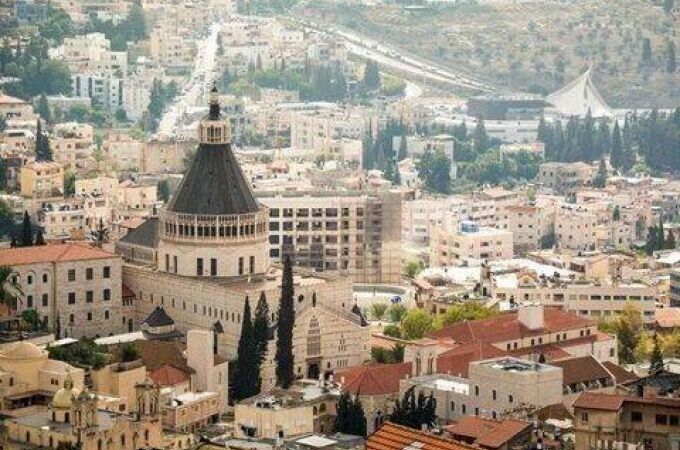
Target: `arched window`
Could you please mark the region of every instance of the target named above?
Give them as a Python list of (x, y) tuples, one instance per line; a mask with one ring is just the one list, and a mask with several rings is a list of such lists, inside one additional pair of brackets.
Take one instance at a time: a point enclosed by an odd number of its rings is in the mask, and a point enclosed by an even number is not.
[(69, 412), (65, 412), (64, 417), (64, 422), (66, 423), (70, 423), (70, 414)]
[(32, 442), (31, 441), (31, 434), (28, 430), (25, 435), (26, 437), (25, 441), (28, 443)]
[(149, 439), (149, 430), (145, 430), (144, 433), (144, 437), (147, 442)]
[(102, 450), (103, 446), (102, 441), (100, 438), (97, 442), (97, 450)]
[(121, 447), (124, 447), (126, 444), (126, 438), (125, 434), (122, 434), (120, 437), (120, 443)]

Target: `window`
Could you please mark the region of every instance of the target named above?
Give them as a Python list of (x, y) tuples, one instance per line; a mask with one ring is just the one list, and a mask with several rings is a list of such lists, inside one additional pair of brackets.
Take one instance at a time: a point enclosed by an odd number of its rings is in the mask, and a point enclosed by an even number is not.
[(479, 416), (479, 409), (477, 406), (475, 409), (475, 414), (473, 415), (478, 416)]
[(492, 390), (492, 399), (495, 400), (497, 399), (497, 394), (496, 390)]
[(679, 416), (675, 415), (670, 415), (669, 418), (669, 425), (673, 426), (677, 426), (680, 424), (679, 420)]
[(178, 260), (177, 256), (173, 256), (173, 270), (175, 274), (177, 273), (178, 269)]
[(42, 281), (43, 283), (47, 283), (48, 281), (48, 274), (46, 273), (45, 272), (42, 276)]
[(238, 275), (243, 275), (244, 271), (244, 259), (243, 257), (239, 257), (238, 264)]
[(111, 269), (110, 266), (105, 266), (103, 269), (103, 278), (107, 278), (106, 279), (110, 278), (111, 273)]
[(255, 272), (255, 256), (250, 256), (249, 259), (249, 273), (251, 273), (251, 274)]
[(48, 306), (48, 294), (44, 293), (46, 294), (42, 294), (42, 306), (44, 307)]
[(452, 401), (450, 403), (450, 409), (453, 413), (455, 410), (455, 403), (456, 402)]
[(461, 406), (461, 411), (463, 415), (465, 415), (467, 410), (466, 406), (467, 405), (463, 404)]
[(32, 275), (28, 275), (27, 278), (27, 283), (28, 285), (32, 285), (33, 283), (33, 277)]
[(109, 288), (103, 290), (103, 300), (106, 301), (111, 300), (111, 292)]
[(508, 401), (509, 403), (513, 403), (514, 402), (514, 398), (513, 395), (509, 395), (508, 397)]
[(643, 420), (643, 416), (641, 412), (639, 411), (632, 411), (631, 414), (631, 422), (642, 422)]
[[(168, 272), (170, 271), (170, 255), (166, 254), (165, 257), (165, 271)], [(122, 438), (124, 441), (124, 436)]]
[(89, 290), (90, 291), (86, 291), (86, 303), (92, 303), (94, 299), (94, 295), (93, 291)]
[(197, 258), (196, 263), (196, 275), (198, 276), (202, 276), (203, 274), (203, 258)]
[(217, 259), (215, 258), (211, 258), (210, 265), (210, 272), (211, 276), (216, 276), (217, 274)]
[(92, 320), (92, 314), (93, 313), (89, 312), (87, 314), (87, 320), (90, 321)]
[(86, 268), (86, 280), (92, 280), (93, 278), (93, 268)]
[(663, 414), (656, 414), (655, 419), (656, 424), (659, 425), (667, 425), (668, 421), (668, 416)]
[(584, 422), (588, 422), (589, 420), (589, 416), (587, 412), (583, 412), (582, 414), (581, 412), (581, 421)]
[(110, 317), (110, 312), (107, 310), (105, 310), (104, 314), (104, 318), (108, 320)]
[(76, 274), (75, 269), (69, 269), (68, 272), (68, 281), (71, 282), (75, 281), (76, 277)]
[(479, 396), (479, 386), (475, 386), (475, 396)]
[(71, 292), (69, 293), (68, 294), (68, 304), (73, 305), (76, 303), (76, 296), (75, 292)]
[(29, 295), (26, 297), (27, 301), (27, 307), (29, 308), (33, 308), (33, 296), (31, 295)]

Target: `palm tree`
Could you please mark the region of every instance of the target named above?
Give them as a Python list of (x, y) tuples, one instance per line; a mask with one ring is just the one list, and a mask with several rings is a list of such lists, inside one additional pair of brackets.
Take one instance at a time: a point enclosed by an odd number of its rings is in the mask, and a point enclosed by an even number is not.
[(19, 283), (16, 274), (10, 266), (0, 266), (0, 304), (4, 304), (11, 310), (16, 310), (17, 306), (17, 302), (23, 294), (23, 292)]

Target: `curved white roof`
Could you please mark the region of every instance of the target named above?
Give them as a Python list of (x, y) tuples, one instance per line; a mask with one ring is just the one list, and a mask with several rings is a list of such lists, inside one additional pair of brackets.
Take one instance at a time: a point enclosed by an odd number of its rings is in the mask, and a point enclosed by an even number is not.
[(573, 115), (583, 117), (590, 110), (593, 117), (609, 117), (613, 115), (613, 111), (598, 91), (593, 82), (591, 76), (591, 68), (582, 74), (582, 75), (546, 97), (546, 101), (555, 107), (558, 112), (569, 117)]

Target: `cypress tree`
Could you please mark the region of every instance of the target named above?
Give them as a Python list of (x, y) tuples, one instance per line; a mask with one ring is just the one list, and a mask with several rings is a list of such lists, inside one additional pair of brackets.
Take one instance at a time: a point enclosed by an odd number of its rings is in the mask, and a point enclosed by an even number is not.
[(348, 392), (343, 392), (337, 402), (336, 409), (336, 415), (334, 423), (334, 431), (336, 432), (359, 436), (366, 437), (367, 431), (366, 419), (362, 404), (357, 394), (353, 400), (351, 396)]
[(654, 334), (653, 339), (654, 344), (652, 353), (650, 359), (649, 374), (653, 374), (658, 372), (664, 369), (665, 364), (664, 363), (663, 354), (660, 347), (657, 336), (658, 335)]
[(673, 230), (669, 230), (668, 235), (665, 242), (665, 248), (668, 249), (674, 249), (676, 248), (676, 244)]
[(41, 229), (38, 229), (37, 231), (34, 245), (37, 246), (42, 246), (47, 244), (45, 243), (43, 233)]
[(613, 221), (619, 221), (620, 219), (620, 209), (618, 205), (616, 205), (613, 212), (613, 218), (612, 216)]
[(242, 320), (242, 328), (238, 346), (238, 352), (235, 371), (233, 395), (236, 400), (241, 400), (257, 394), (259, 385), (259, 365), (258, 356), (251, 318), (251, 313), (248, 296), (246, 297)]
[(253, 323), (254, 335), (255, 340), (260, 363), (261, 364), (266, 356), (268, 337), (268, 332), (270, 325), (270, 314), (265, 293), (262, 291), (255, 310), (255, 315)]
[(41, 161), (52, 161), (53, 157), (52, 152), (50, 147), (49, 138), (42, 132), (42, 128), (41, 121), (38, 119), (36, 129), (36, 141), (35, 146), (36, 160)]
[(618, 122), (615, 122), (612, 133), (610, 159), (610, 163), (615, 169), (619, 169), (623, 166), (624, 160), (622, 139), (619, 127)]
[(473, 149), (475, 153), (482, 153), (486, 151), (489, 147), (488, 136), (486, 132), (485, 127), (484, 119), (481, 115), (477, 120), (477, 122), (473, 136)]
[(659, 214), (659, 224), (657, 228), (657, 234), (655, 244), (655, 250), (660, 250), (664, 248), (666, 240), (665, 237), (663, 214), (661, 211)]
[(401, 136), (400, 143), (398, 151), (398, 161), (401, 161), (408, 157), (407, 144), (406, 134), (404, 130)]
[(664, 10), (666, 14), (670, 14), (673, 10), (674, 6), (674, 0), (664, 0), (663, 7)]
[(22, 230), (21, 241), (20, 243), (22, 247), (29, 247), (33, 245), (33, 229), (29, 215), (25, 210), (22, 223)]
[(597, 174), (595, 176), (592, 183), (594, 187), (599, 188), (604, 188), (606, 184), (607, 174), (606, 164), (604, 158), (601, 158)]
[(47, 123), (51, 123), (52, 118), (51, 117), (51, 112), (45, 95), (44, 93), (40, 95), (37, 106), (37, 111), (41, 118)]
[(672, 73), (676, 72), (677, 66), (676, 57), (675, 46), (674, 42), (669, 41), (667, 45), (667, 72)]
[(289, 256), (284, 261), (280, 302), (279, 309), (277, 316), (277, 331), (276, 354), (275, 358), (276, 364), (276, 373), (277, 385), (283, 388), (287, 388), (291, 386), (294, 380), (293, 334), (295, 318), (294, 303), (294, 292), (292, 262)]
[(652, 55), (651, 42), (649, 38), (644, 38), (643, 40), (642, 49), (642, 53), (641, 57), (643, 65), (647, 65), (651, 64), (652, 60)]

